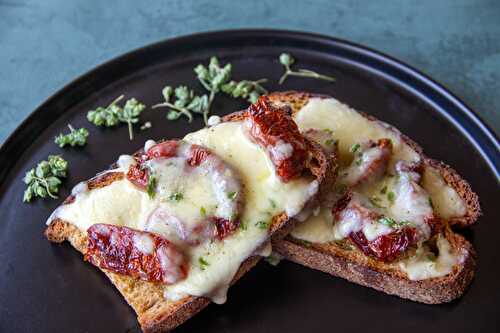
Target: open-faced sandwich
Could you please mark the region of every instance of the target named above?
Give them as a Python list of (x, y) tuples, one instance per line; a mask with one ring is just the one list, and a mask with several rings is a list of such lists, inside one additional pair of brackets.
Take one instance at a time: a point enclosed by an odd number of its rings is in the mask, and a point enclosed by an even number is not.
[(451, 229), (455, 227), (467, 227), (474, 223), (480, 215), (479, 199), (467, 183), (450, 166), (426, 157), (419, 146), (390, 125), (358, 112), (330, 97), (296, 92), (273, 93), (269, 97), (277, 106), (290, 106), (293, 110), (293, 118), (304, 135), (320, 144), (338, 161), (339, 167), (335, 184), (321, 194), (320, 205), (313, 210), (313, 214), (298, 224), (286, 238), (274, 242), (274, 250), (285, 258), (309, 267), (320, 270), (381, 291), (423, 303), (438, 303), (447, 302), (461, 296), (474, 275), (475, 263), (475, 253), (470, 243)]
[(111, 169), (77, 185), (61, 206), (56, 209), (47, 222), (46, 237), (53, 242), (68, 241), (84, 255), (85, 260), (98, 267), (106, 274), (136, 312), (142, 328), (146, 333), (170, 330), (191, 317), (212, 301), (219, 304), (225, 301), (228, 287), (255, 264), (262, 255), (270, 255), (270, 237), (281, 238), (292, 228), (292, 218), (314, 202), (321, 186), (332, 181), (332, 164), (319, 146), (302, 135), (291, 117), (289, 107), (276, 108), (264, 97), (246, 111), (227, 116), (219, 122), (213, 120), (211, 126), (190, 134), (182, 139), (159, 142), (147, 141), (143, 150), (131, 155), (122, 155)]

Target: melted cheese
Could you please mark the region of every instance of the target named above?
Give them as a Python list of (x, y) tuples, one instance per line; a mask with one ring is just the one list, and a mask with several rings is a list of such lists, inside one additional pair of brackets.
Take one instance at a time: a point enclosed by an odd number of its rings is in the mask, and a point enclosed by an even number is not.
[(399, 266), (407, 275), (410, 280), (420, 280), (444, 276), (452, 272), (454, 266), (459, 263), (460, 259), (457, 255), (453, 253), (450, 243), (443, 236), (439, 235), (436, 243), (439, 252), (437, 258), (434, 258), (428, 248), (424, 247), (420, 247), (415, 255), (399, 262)]
[[(370, 121), (354, 110), (334, 99), (325, 99), (313, 98), (294, 116), (297, 124), (302, 132), (310, 130), (319, 130), (331, 133), (334, 140), (338, 140), (340, 163), (340, 177), (346, 172), (346, 168), (351, 164), (354, 156), (350, 150), (352, 146), (369, 140), (376, 141), (383, 138), (388, 138), (392, 141), (393, 151), (388, 167), (389, 173), (394, 173), (394, 165), (400, 160), (415, 162), (420, 160), (419, 154), (403, 141), (399, 132), (389, 125), (380, 121)], [(454, 189), (447, 185), (437, 171), (430, 167), (426, 166), (421, 184), (430, 196), (434, 205), (434, 212), (441, 217), (446, 218), (464, 215), (466, 211), (465, 204)], [(333, 225), (333, 219), (329, 206), (321, 207), (321, 212), (300, 223), (291, 233), (293, 237), (310, 242), (325, 243), (345, 238), (346, 232)], [(394, 207), (388, 210), (388, 214), (399, 220), (403, 218), (408, 219), (412, 213), (403, 208), (407, 207), (402, 203), (391, 205), (386, 194), (396, 186), (396, 177), (383, 177), (382, 179), (372, 182), (368, 185), (358, 187), (360, 193), (369, 198), (377, 198), (377, 204), (384, 207)], [(381, 225), (370, 225), (363, 228), (366, 238), (374, 239), (390, 231), (388, 227)], [(445, 275), (448, 270), (440, 269), (435, 271)], [(349, 226), (354, 230), (357, 226), (354, 220)], [(414, 274), (413, 278), (420, 277), (425, 278), (425, 274)], [(443, 263), (439, 265), (444, 266), (444, 262), (451, 262), (451, 260), (443, 259)], [(447, 257), (444, 253), (443, 258), (453, 258), (452, 253)]]
[[(229, 122), (216, 125), (187, 135), (185, 141), (207, 147), (220, 157), (236, 171), (243, 186), (243, 207), (239, 217), (245, 227), (220, 241), (203, 241), (199, 246), (185, 246), (184, 250), (189, 260), (189, 272), (186, 279), (165, 287), (165, 296), (173, 301), (189, 295), (210, 297), (215, 303), (223, 303), (230, 283), (242, 262), (256, 252), (268, 239), (268, 231), (260, 222), (268, 223), (272, 217), (284, 211), (290, 218), (300, 212), (305, 204), (318, 190), (318, 184), (315, 180), (302, 178), (283, 183), (274, 172), (274, 167), (265, 152), (247, 138), (243, 131), (241, 122)], [(79, 193), (72, 204), (60, 206), (48, 222), (55, 216), (74, 224), (83, 231), (95, 223), (106, 223), (155, 232), (175, 242), (176, 222), (171, 216), (167, 223), (155, 223), (156, 218), (166, 219), (160, 215), (163, 209), (187, 220), (195, 220), (200, 211), (200, 205), (206, 209), (208, 214), (217, 209), (213, 191), (209, 191), (209, 179), (201, 172), (186, 178), (175, 164), (175, 157), (170, 159), (154, 161), (152, 167), (158, 174), (158, 192), (153, 201), (144, 191), (140, 191), (126, 179), (116, 181), (105, 187)], [(176, 202), (168, 201), (169, 195), (178, 190), (184, 191), (183, 199)], [(125, 171), (132, 161), (121, 157), (118, 171)], [(149, 249), (148, 240), (138, 239), (136, 244), (145, 250)]]

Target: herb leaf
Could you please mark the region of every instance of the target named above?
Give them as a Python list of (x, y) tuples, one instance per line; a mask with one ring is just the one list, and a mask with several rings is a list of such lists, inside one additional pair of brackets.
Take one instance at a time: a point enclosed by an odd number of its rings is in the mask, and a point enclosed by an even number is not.
[(154, 199), (156, 192), (157, 179), (155, 175), (151, 172), (150, 172), (148, 177), (147, 190), (148, 195), (150, 199)]
[(201, 256), (198, 258), (198, 262), (201, 270), (205, 270), (210, 264), (202, 257)]
[(223, 67), (221, 67), (218, 58), (214, 56), (210, 58), (208, 66), (206, 67), (200, 63), (194, 70), (199, 81), (203, 86), (209, 93), (208, 101), (206, 107), (203, 111), (203, 116), (205, 124), (207, 125), (208, 117), (212, 103), (214, 99), (216, 94), (221, 91), (223, 85), (230, 81), (232, 70), (232, 66), (229, 62)]
[(261, 95), (269, 93), (261, 84), (267, 82), (267, 79), (260, 79), (255, 81), (243, 80), (238, 82), (234, 81), (231, 81), (221, 86), (221, 91), (229, 95), (234, 98), (242, 98), (246, 99), (249, 103), (255, 103)]
[(129, 136), (130, 140), (133, 140), (133, 131), (132, 124), (137, 123), (140, 115), (146, 106), (138, 101), (134, 98), (127, 100), (124, 107), (120, 107), (117, 103), (121, 101), (125, 95), (121, 95), (105, 108), (103, 107), (99, 107), (94, 110), (89, 111), (87, 114), (87, 120), (97, 126), (101, 126), (112, 127), (117, 125), (121, 122), (128, 124)]
[(383, 216), (377, 221), (382, 224), (390, 227), (396, 229), (401, 228), (405, 226), (410, 224), (410, 222), (408, 221), (402, 221), (398, 222), (391, 218), (386, 216)]
[(270, 225), (270, 222), (268, 221), (259, 221), (255, 223), (255, 227), (256, 226), (260, 229), (268, 229)]
[(183, 199), (183, 194), (180, 192), (174, 192), (176, 193), (172, 193), (168, 198), (169, 200), (178, 202), (179, 201)]
[(390, 190), (387, 194), (387, 197), (390, 202), (394, 202), (395, 198), (395, 193), (391, 191)]
[(279, 57), (279, 61), (285, 68), (285, 73), (281, 77), (278, 84), (282, 84), (288, 76), (292, 76), (305, 77), (319, 79), (327, 81), (335, 81), (335, 78), (331, 77), (332, 76), (323, 75), (313, 71), (305, 69), (300, 69), (297, 71), (293, 71), (290, 67), (294, 64), (295, 60), (290, 54), (286, 53), (282, 53)]
[(352, 145), (350, 149), (350, 152), (353, 153), (354, 153), (361, 147), (359, 143), (355, 143), (357, 144)]
[(72, 147), (77, 146), (82, 146), (86, 144), (87, 138), (89, 134), (88, 130), (85, 128), (80, 128), (76, 130), (68, 123), (69, 130), (70, 128), (70, 133), (66, 134), (61, 133), (57, 136), (55, 138), (54, 142), (61, 148), (67, 145), (71, 145)]
[(31, 202), (35, 197), (45, 198), (48, 196), (52, 198), (57, 198), (57, 194), (59, 190), (59, 187), (62, 182), (59, 178), (67, 177), (68, 162), (63, 159), (60, 155), (49, 155), (47, 160), (42, 161), (37, 164), (36, 168), (33, 168), (26, 173), (24, 179), (23, 178), (24, 183), (28, 185), (24, 193), (23, 198), (23, 202)]
[(152, 108), (168, 107), (167, 120), (175, 120), (183, 116), (187, 117), (188, 122), (192, 122), (193, 118), (192, 112), (203, 114), (207, 112), (208, 104), (208, 97), (206, 94), (199, 96), (195, 95), (194, 91), (185, 86), (179, 86), (174, 89), (170, 86), (167, 86), (162, 89), (162, 94), (164, 98), (164, 102), (154, 105)]

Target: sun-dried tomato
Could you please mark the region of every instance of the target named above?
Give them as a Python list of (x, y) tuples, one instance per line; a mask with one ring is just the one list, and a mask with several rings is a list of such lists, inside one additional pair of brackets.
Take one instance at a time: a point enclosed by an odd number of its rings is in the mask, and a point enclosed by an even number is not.
[[(248, 109), (247, 115), (251, 123), (249, 133), (253, 140), (267, 151), (281, 179), (286, 182), (301, 175), (305, 167), (307, 158), (307, 146), (305, 140), (291, 116), (288, 108), (278, 108), (272, 105), (271, 101), (263, 95), (256, 103), (251, 105)], [(273, 148), (280, 144), (287, 145), (291, 145), (292, 150), (289, 155), (283, 158), (270, 153)]]
[(187, 265), (181, 252), (171, 243), (165, 239), (154, 234), (147, 232), (140, 231), (125, 227), (103, 224), (96, 224), (87, 229), (88, 239), (87, 251), (84, 258), (96, 266), (121, 274), (126, 275), (148, 281), (169, 284), (174, 283), (184, 278), (187, 274)]

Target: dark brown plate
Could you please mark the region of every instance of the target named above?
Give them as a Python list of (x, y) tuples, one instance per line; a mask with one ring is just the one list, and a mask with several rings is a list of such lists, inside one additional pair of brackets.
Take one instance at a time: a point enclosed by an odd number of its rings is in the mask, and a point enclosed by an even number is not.
[[(77, 182), (89, 178), (115, 161), (119, 154), (136, 151), (147, 138), (158, 139), (180, 137), (203, 126), (199, 118), (190, 125), (184, 120), (167, 122), (164, 110), (146, 110), (141, 119), (153, 121), (153, 129), (141, 132), (137, 129), (135, 141), (129, 142), (126, 125), (113, 129), (98, 129), (87, 122), (86, 111), (106, 104), (121, 94), (137, 98), (150, 106), (160, 101), (162, 86), (185, 84), (202, 91), (193, 74), (193, 67), (216, 54), (223, 62), (232, 61), (235, 79), (269, 78), (269, 90), (295, 89), (328, 94), (394, 125), (422, 145), (428, 155), (454, 166), (471, 184), (480, 197), (484, 215), (477, 226), (465, 233), (480, 254), (476, 278), (463, 298), (450, 304), (435, 306), (419, 304), (393, 297), (287, 262), (275, 267), (262, 263), (230, 290), (228, 302), (223, 306), (212, 305), (181, 327), (178, 331), (231, 332), (304, 332), (309, 331), (364, 332), (437, 332), (498, 331), (500, 302), (500, 269), (497, 244), (500, 238), (498, 168), (499, 162), (498, 141), (470, 109), (440, 85), (413, 69), (385, 55), (342, 40), (296, 32), (261, 30), (241, 30), (200, 34), (169, 40), (134, 51), (99, 67), (76, 80), (47, 100), (14, 132), (0, 150), (0, 332), (129, 332), (138, 330), (134, 313), (101, 272), (82, 260), (82, 256), (67, 245), (60, 246), (49, 243), (42, 235), (47, 217)], [(54, 152), (62, 155), (70, 162), (70, 176), (65, 182), (59, 200), (38, 200), (31, 204), (22, 204), (24, 172)], [(291, 78), (281, 87), (276, 83), (282, 71), (277, 59), (282, 51), (291, 52), (298, 60), (297, 66), (333, 75), (338, 79), (335, 84), (311, 79)], [(90, 131), (89, 144), (82, 149), (59, 149), (53, 142), (54, 136), (65, 130), (68, 122), (75, 127), (86, 126)], [(246, 102), (218, 96), (212, 109), (219, 115), (246, 107)]]

